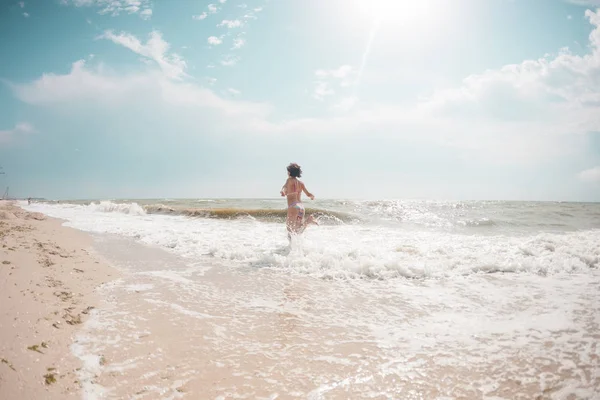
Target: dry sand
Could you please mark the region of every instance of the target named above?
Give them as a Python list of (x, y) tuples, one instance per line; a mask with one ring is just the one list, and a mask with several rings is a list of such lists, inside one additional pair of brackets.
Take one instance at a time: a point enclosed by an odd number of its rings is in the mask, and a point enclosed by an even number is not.
[(90, 238), (82, 232), (62, 226), (59, 220), (48, 218), (41, 214), (26, 212), (11, 202), (0, 200), (0, 399), (60, 399), (81, 398), (77, 372), (82, 363), (69, 351), (74, 335), (86, 319), (89, 312), (100, 301), (93, 293), (98, 285), (116, 277), (117, 272), (92, 253)]

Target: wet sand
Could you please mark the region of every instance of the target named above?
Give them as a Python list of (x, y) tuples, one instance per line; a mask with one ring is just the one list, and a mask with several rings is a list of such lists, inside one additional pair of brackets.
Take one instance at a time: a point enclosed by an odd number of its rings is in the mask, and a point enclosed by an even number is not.
[(233, 267), (210, 260), (190, 260), (116, 236), (97, 235), (96, 250), (122, 271), (122, 278), (102, 287), (106, 305), (93, 313), (93, 319), (79, 335), (82, 354), (105, 357), (105, 364), (89, 363), (87, 394), (112, 398), (153, 399), (157, 398), (212, 399), (451, 399), (596, 400), (600, 389), (599, 325), (600, 309), (600, 275), (541, 280), (537, 276), (503, 275), (478, 275), (456, 280), (428, 280), (360, 281), (315, 279), (257, 266)]

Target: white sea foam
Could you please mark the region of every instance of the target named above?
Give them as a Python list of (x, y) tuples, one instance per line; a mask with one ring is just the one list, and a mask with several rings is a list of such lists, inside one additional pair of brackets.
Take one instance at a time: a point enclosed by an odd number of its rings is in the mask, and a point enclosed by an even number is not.
[(114, 212), (139, 216), (147, 214), (141, 206), (136, 203), (116, 203), (109, 201), (101, 201), (97, 203), (92, 203), (86, 207), (93, 212)]
[(190, 218), (182, 216), (146, 215), (141, 207), (134, 203), (126, 204), (102, 203), (89, 205), (61, 205), (38, 203), (27, 208), (67, 220), (69, 226), (92, 232), (117, 234), (137, 239), (143, 243), (161, 247), (181, 256), (196, 260), (208, 257), (230, 261), (242, 266), (274, 268), (331, 279), (363, 277), (381, 279), (400, 277), (414, 278), (460, 276), (465, 274), (499, 272), (530, 273), (542, 275), (566, 273), (582, 273), (600, 267), (600, 230), (561, 232), (543, 232), (526, 235), (495, 234), (478, 235), (427, 230), (419, 231), (398, 229), (397, 227), (350, 224), (346, 225), (311, 227), (288, 250), (285, 229), (282, 223), (261, 222), (248, 218), (232, 219)]
[[(94, 400), (107, 398), (110, 393), (110, 390), (94, 382), (94, 377), (98, 375), (101, 371), (101, 363), (102, 357), (97, 351), (98, 349), (96, 340), (85, 332), (77, 335), (75, 341), (71, 346), (71, 350), (74, 355), (81, 360), (82, 366), (78, 371), (78, 378), (81, 383), (84, 397), (87, 400)], [(106, 325), (100, 321), (97, 310), (92, 310), (89, 315), (89, 318), (86, 324), (87, 329), (93, 330), (106, 328)]]
[(133, 292), (137, 292), (146, 291), (154, 288), (154, 284), (130, 284), (132, 285), (128, 285), (125, 289), (128, 291)]

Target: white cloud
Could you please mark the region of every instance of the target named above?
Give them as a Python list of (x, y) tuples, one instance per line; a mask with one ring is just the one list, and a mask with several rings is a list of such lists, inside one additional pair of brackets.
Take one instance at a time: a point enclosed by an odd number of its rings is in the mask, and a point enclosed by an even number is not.
[(346, 87), (352, 85), (355, 81), (355, 77), (358, 71), (353, 67), (349, 65), (343, 65), (338, 68), (331, 70), (319, 70), (315, 71), (315, 76), (320, 79), (334, 79), (339, 81), (341, 87)]
[(239, 49), (245, 45), (246, 41), (244, 38), (235, 38), (233, 41), (233, 45), (232, 50)]
[[(258, 13), (262, 11), (263, 9), (263, 7), (258, 7), (251, 10), (251, 11), (246, 13), (242, 18), (242, 19), (247, 20), (257, 20), (258, 18), (256, 15), (256, 13)], [(244, 9), (248, 8), (246, 4), (243, 4), (239, 6), (240, 8)]]
[(343, 97), (337, 104), (336, 103), (333, 107), (334, 110), (342, 112), (347, 112), (354, 108), (358, 102), (358, 97), (354, 96)]
[(226, 3), (227, 0), (219, 0), (219, 3), (223, 4)]
[(313, 96), (316, 99), (322, 101), (327, 96), (331, 96), (335, 94), (334, 85), (339, 86), (341, 88), (346, 88), (352, 86), (355, 82), (357, 72), (355, 68), (349, 65), (343, 65), (338, 68), (329, 70), (320, 69), (315, 71), (315, 75), (317, 79)]
[(586, 170), (582, 171), (578, 174), (578, 178), (583, 182), (588, 183), (596, 183), (600, 184), (600, 166), (596, 166), (596, 167)]
[(228, 88), (227, 91), (229, 93), (232, 95), (236, 96), (241, 94), (241, 92), (240, 91), (233, 88)]
[(330, 86), (327, 82), (317, 82), (314, 92), (313, 97), (316, 99), (321, 101), (325, 99), (325, 97), (330, 96), (335, 94), (335, 92)]
[(467, 77), (460, 87), (438, 91), (422, 101), (415, 110), (416, 115), (430, 116), (432, 128), (445, 133), (439, 138), (451, 146), (476, 151), (482, 154), (503, 154), (507, 161), (516, 160), (534, 162), (541, 159), (548, 160), (553, 157), (568, 156), (574, 157), (578, 151), (586, 152), (585, 135), (594, 132), (600, 132), (600, 44), (600, 14), (588, 10), (585, 14), (594, 27), (589, 36), (591, 52), (582, 56), (572, 54), (568, 49), (562, 49), (554, 56), (547, 55), (537, 60), (526, 60), (521, 63)]
[(572, 15), (567, 15), (567, 19), (570, 20), (572, 20)]
[(69, 110), (86, 105), (92, 109), (107, 112), (113, 110), (121, 112), (129, 105), (150, 102), (160, 108), (169, 105), (180, 111), (183, 107), (191, 109), (194, 115), (203, 110), (208, 111), (200, 119), (215, 115), (214, 111), (226, 116), (247, 116), (242, 122), (247, 123), (249, 119), (264, 119), (271, 113), (271, 107), (265, 104), (226, 100), (219, 97), (210, 90), (194, 84), (169, 79), (163, 74), (152, 71), (148, 71), (131, 75), (117, 75), (108, 71), (103, 66), (95, 69), (88, 68), (82, 59), (74, 63), (70, 72), (63, 75), (47, 74), (28, 84), (10, 84), (11, 89), (17, 98), (28, 104), (49, 107), (56, 107)]
[(248, 7), (247, 4), (243, 3), (237, 6), (240, 8), (245, 9)]
[(152, 9), (147, 8), (149, 9), (145, 9), (140, 13), (140, 17), (143, 19), (150, 19), (153, 13)]
[(209, 4), (208, 7), (208, 9), (209, 13), (213, 14), (217, 12), (218, 11), (217, 6), (213, 4)]
[(585, 15), (595, 27), (590, 36), (591, 53), (583, 56), (575, 55), (563, 48), (555, 57), (548, 56), (535, 60), (527, 60), (520, 64), (508, 65), (498, 70), (491, 70), (484, 73), (467, 77), (461, 87), (437, 92), (423, 103), (422, 107), (433, 113), (456, 117), (487, 118), (497, 121), (535, 122), (546, 118), (551, 126), (551, 130), (559, 134), (595, 132), (600, 131), (600, 80), (596, 77), (600, 76), (600, 13), (586, 11)]
[(23, 15), (26, 19), (27, 18), (31, 15), (29, 13), (25, 12), (24, 11)]
[(207, 40), (208, 44), (213, 45), (219, 45), (222, 43), (222, 39), (219, 38), (215, 36), (210, 36)]
[[(72, 64), (72, 68), (69, 74), (65, 75), (45, 74), (41, 77), (30, 84), (24, 85), (11, 85), (16, 96), (22, 101), (29, 104), (40, 105), (61, 103), (71, 101), (89, 101), (95, 96), (102, 98), (106, 96), (110, 93), (115, 94), (119, 93), (120, 88), (126, 88), (129, 77), (122, 78), (106, 79), (98, 74), (92, 73), (86, 69), (84, 60), (79, 60)], [(131, 79), (132, 84), (136, 79)]]
[(168, 54), (169, 47), (169, 43), (163, 40), (161, 32), (155, 31), (151, 32), (145, 45), (134, 36), (128, 33), (123, 32), (117, 35), (111, 31), (107, 31), (98, 38), (110, 40), (117, 44), (121, 45), (146, 58), (155, 62), (167, 77), (174, 79), (180, 79), (186, 76), (185, 71), (187, 66), (185, 61), (178, 55), (174, 53)]
[(204, 12), (199, 15), (193, 15), (192, 18), (196, 20), (204, 20), (209, 15), (205, 12)]
[(219, 27), (226, 27), (231, 29), (234, 28), (240, 27), (243, 25), (242, 22), (242, 21), (235, 19), (237, 20), (224, 20), (216, 26)]
[(206, 79), (208, 84), (210, 85), (214, 85), (217, 81), (217, 78), (211, 77), (207, 77)]
[(28, 134), (35, 133), (36, 131), (32, 124), (27, 122), (17, 123), (13, 129), (5, 130), (0, 130), (0, 145), (4, 145), (12, 142), (19, 136), (24, 134)]
[(18, 3), (21, 8), (24, 8), (25, 6), (25, 2), (23, 1), (21, 1)]
[(32, 133), (36, 132), (36, 131), (32, 124), (31, 124), (27, 122), (23, 122), (17, 124), (14, 129), (16, 132), (25, 133)]
[(220, 62), (222, 66), (232, 66), (236, 65), (239, 60), (239, 57), (234, 56), (230, 55), (226, 55)]
[(116, 17), (122, 13), (139, 14), (142, 19), (149, 19), (152, 14), (151, 4), (150, 0), (61, 0), (61, 4), (66, 5), (72, 5), (76, 7), (94, 7), (99, 9), (98, 14), (109, 14)]

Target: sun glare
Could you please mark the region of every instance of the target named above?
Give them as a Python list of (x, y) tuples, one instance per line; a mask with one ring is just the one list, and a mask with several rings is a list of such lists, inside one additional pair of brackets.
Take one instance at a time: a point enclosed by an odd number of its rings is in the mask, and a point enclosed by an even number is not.
[(423, 20), (429, 13), (431, 6), (431, 0), (354, 0), (356, 11), (374, 20), (413, 24)]

